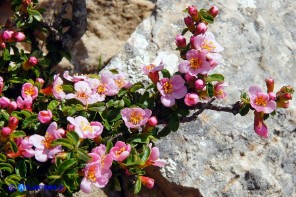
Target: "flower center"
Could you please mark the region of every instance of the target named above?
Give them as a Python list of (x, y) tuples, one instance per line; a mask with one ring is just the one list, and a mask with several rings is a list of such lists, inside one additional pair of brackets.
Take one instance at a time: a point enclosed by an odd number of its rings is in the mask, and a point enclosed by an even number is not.
[(47, 149), (48, 149), (52, 148), (51, 143), (54, 139), (53, 136), (52, 136), (47, 133), (46, 133), (44, 138), (45, 138), (42, 142), (43, 145), (44, 143), (44, 147)]
[(213, 45), (215, 44), (211, 41), (205, 40), (202, 45), (201, 48), (206, 50), (210, 52), (214, 50), (214, 49), (217, 47)]
[(88, 179), (92, 181), (93, 182), (97, 181), (96, 180), (95, 172), (93, 171), (89, 171), (88, 175)]
[(196, 58), (191, 58), (190, 61), (190, 67), (194, 69), (197, 69), (201, 67), (202, 63), (202, 61)]
[(25, 94), (30, 96), (34, 95), (34, 88), (32, 87), (28, 87), (30, 88), (26, 88), (24, 92), (25, 92)]
[(167, 81), (167, 82), (164, 83), (163, 88), (165, 93), (167, 94), (171, 94), (173, 91), (173, 85)]
[(78, 98), (87, 99), (88, 97), (88, 95), (84, 92), (78, 92), (77, 95)]
[(149, 72), (155, 68), (156, 66), (154, 64), (150, 64), (146, 66), (146, 68), (148, 71)]
[(81, 129), (82, 129), (84, 133), (92, 133), (93, 131), (93, 127), (88, 124), (85, 125), (84, 122), (81, 122)]
[(115, 152), (116, 157), (119, 157), (121, 153), (125, 151), (125, 147), (122, 147), (120, 150), (116, 151)]
[(255, 99), (255, 103), (256, 105), (266, 107), (267, 103), (266, 98), (265, 100), (263, 96), (259, 96)]
[(136, 125), (140, 123), (140, 122), (143, 118), (142, 114), (139, 112), (136, 111), (132, 112), (132, 113), (130, 117), (130, 122), (134, 125)]
[(101, 83), (98, 87), (97, 90), (98, 93), (100, 94), (104, 94), (106, 91), (106, 84)]
[(56, 85), (54, 88), (56, 92), (60, 92), (59, 93), (63, 91), (63, 89), (61, 85)]
[(125, 81), (122, 79), (117, 79), (119, 80), (115, 80), (115, 82), (119, 88), (121, 88), (125, 86)]

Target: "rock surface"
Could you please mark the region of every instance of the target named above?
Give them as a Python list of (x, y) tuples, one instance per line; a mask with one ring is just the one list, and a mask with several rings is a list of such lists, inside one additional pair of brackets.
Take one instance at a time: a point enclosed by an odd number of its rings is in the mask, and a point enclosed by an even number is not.
[[(289, 110), (283, 110), (266, 122), (269, 128), (269, 139), (259, 138), (253, 131), (253, 118), (252, 114), (242, 117), (226, 113), (218, 113), (211, 111), (206, 111), (194, 122), (182, 125), (178, 132), (174, 133), (163, 139), (158, 144), (161, 151), (161, 157), (167, 159), (169, 164), (161, 172), (165, 180), (172, 183), (171, 192), (176, 192), (172, 195), (165, 193), (168, 189), (161, 179), (156, 179), (156, 186), (163, 191), (162, 196), (187, 196), (179, 192), (183, 186), (194, 196), (199, 196), (198, 189), (202, 196), (292, 196), (296, 196), (296, 99), (294, 99)], [(224, 74), (230, 85), (227, 98), (220, 102), (224, 104), (230, 104), (239, 100), (240, 92), (255, 84), (265, 87), (264, 79), (271, 75), (276, 81), (276, 91), (283, 85), (291, 85), (296, 87), (296, 54), (296, 28), (295, 24), (296, 12), (296, 5), (293, 0), (278, 1), (256, 0), (221, 0), (216, 3), (220, 10), (220, 14), (217, 18), (215, 24), (210, 26), (210, 30), (216, 35), (216, 39), (225, 49), (223, 53), (224, 60), (222, 64), (218, 66), (215, 72)], [(178, 0), (157, 0), (156, 8), (151, 17), (144, 20), (138, 27), (121, 50), (118, 55), (112, 58), (106, 69), (115, 68), (128, 73), (132, 82), (148, 79), (141, 73), (141, 64), (156, 63), (163, 61), (171, 72), (176, 71), (180, 58), (175, 50), (174, 37), (184, 27), (182, 18), (186, 16), (182, 11), (187, 5), (196, 4), (198, 1)], [(210, 8), (210, 3), (204, 1), (196, 6)], [(150, 172), (151, 176), (156, 173)]]

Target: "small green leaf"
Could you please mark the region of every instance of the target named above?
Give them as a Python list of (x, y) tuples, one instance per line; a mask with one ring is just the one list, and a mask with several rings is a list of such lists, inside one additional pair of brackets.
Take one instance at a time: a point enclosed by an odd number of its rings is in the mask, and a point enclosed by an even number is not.
[(74, 87), (71, 85), (62, 85), (62, 88), (65, 92), (72, 93), (74, 92)]
[(264, 114), (263, 119), (265, 120), (269, 118), (269, 114)]
[(6, 121), (8, 121), (10, 117), (8, 113), (5, 111), (7, 110), (1, 109), (0, 113)]
[(138, 194), (140, 192), (141, 188), (141, 183), (140, 179), (137, 179), (137, 180), (134, 187), (134, 194)]
[(27, 168), (25, 160), (20, 160), (16, 163), (15, 170), (16, 174), (21, 177), (26, 177), (27, 173)]
[(112, 141), (108, 141), (106, 147), (106, 154), (109, 153), (110, 149), (114, 146), (113, 145)]
[(164, 78), (170, 78), (171, 76), (168, 70), (166, 69), (165, 69), (161, 70), (161, 71)]
[(212, 83), (207, 83), (206, 88), (207, 92), (209, 96), (209, 97), (213, 97), (214, 95), (214, 87)]
[(169, 120), (168, 127), (169, 125), (170, 130), (174, 131), (174, 132), (178, 130), (180, 122), (179, 123), (179, 118), (177, 114), (175, 113), (174, 113)]
[(34, 10), (28, 9), (29, 16), (30, 14), (35, 20), (40, 21), (42, 20), (42, 15), (36, 10)]
[(125, 106), (130, 107), (131, 105), (131, 101), (126, 97), (121, 98), (123, 99)]
[(10, 147), (13, 151), (15, 154), (18, 150), (18, 147), (14, 141), (10, 141)]
[(56, 100), (53, 100), (48, 104), (47, 109), (52, 111), (56, 109), (60, 103), (60, 102)]
[(162, 130), (157, 133), (157, 137), (164, 137), (168, 135), (169, 133), (170, 135), (171, 129), (167, 126), (165, 126)]
[(22, 125), (22, 129), (29, 128), (27, 127), (33, 126), (31, 125), (39, 121), (37, 119), (37, 114), (36, 114), (34, 115), (33, 115), (23, 121)]
[(102, 106), (98, 107), (89, 107), (88, 109), (89, 111), (100, 112), (104, 111), (106, 108), (106, 106)]
[(120, 113), (121, 109), (114, 109), (110, 111), (107, 113), (107, 120), (111, 121), (112, 122), (116, 121), (121, 118), (121, 114)]
[(77, 162), (75, 159), (69, 159), (64, 161), (58, 166), (57, 170), (60, 175), (62, 175), (65, 171), (74, 166)]
[(9, 61), (10, 59), (10, 53), (8, 49), (6, 47), (3, 51), (3, 58), (5, 61)]
[(2, 153), (0, 153), (0, 162), (5, 162), (6, 160), (6, 156)]
[(127, 89), (121, 89), (117, 95), (118, 97), (122, 97), (123, 96), (127, 93)]
[(0, 163), (0, 170), (4, 170), (10, 173), (14, 172), (13, 171), (13, 168), (11, 164), (7, 163)]
[(128, 141), (132, 143), (137, 143), (148, 144), (149, 142), (149, 135), (151, 134), (143, 133), (141, 134), (136, 134), (131, 137)]
[(11, 139), (16, 138), (18, 138), (26, 136), (26, 133), (23, 131), (15, 131), (11, 133), (10, 137)]
[(204, 22), (209, 23), (213, 23), (214, 22), (214, 18), (210, 15), (206, 9), (201, 9), (199, 12), (199, 14)]
[(81, 161), (87, 162), (91, 159), (90, 158), (87, 154), (83, 149), (77, 149), (77, 155), (78, 159), (83, 160)]
[(183, 29), (181, 34), (183, 35), (190, 29), (187, 28), (185, 28)]
[(187, 8), (183, 10), (182, 11), (182, 12), (187, 13), (188, 13), (188, 8)]
[(59, 175), (51, 175), (46, 177), (49, 179), (55, 179), (53, 180), (57, 179), (60, 179), (62, 177)]
[(67, 135), (67, 138), (71, 141), (73, 145), (76, 145), (80, 143), (79, 141), (79, 137), (77, 133), (75, 132), (67, 132), (66, 137)]
[(134, 84), (130, 89), (130, 92), (135, 92), (140, 89), (145, 87), (142, 85), (144, 84), (138, 83)]
[(62, 139), (57, 139), (52, 142), (51, 143), (52, 146), (56, 146), (60, 145), (69, 149), (72, 150), (74, 149), (74, 147), (69, 139), (60, 138)]
[(141, 158), (143, 166), (148, 159), (149, 159), (151, 151), (150, 148), (151, 147), (145, 146), (143, 152), (140, 156)]
[(213, 75), (209, 75), (206, 79), (206, 82), (214, 82), (212, 81), (223, 82), (224, 80), (224, 76), (220, 74), (211, 74)]
[(243, 106), (239, 111), (240, 115), (243, 116), (247, 115), (249, 111), (250, 107), (250, 104), (244, 104)]

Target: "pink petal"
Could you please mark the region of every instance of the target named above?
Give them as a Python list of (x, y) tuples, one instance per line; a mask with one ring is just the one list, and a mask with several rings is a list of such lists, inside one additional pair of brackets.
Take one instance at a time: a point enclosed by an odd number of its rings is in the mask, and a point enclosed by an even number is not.
[(194, 48), (199, 49), (200, 49), (203, 42), (205, 38), (205, 35), (199, 35), (195, 37), (193, 41), (193, 44)]
[(169, 107), (173, 106), (175, 103), (175, 98), (173, 96), (167, 95), (165, 96), (161, 96), (161, 101), (164, 106)]
[(81, 190), (86, 193), (90, 193), (92, 191), (91, 184), (91, 180), (90, 182), (87, 178), (83, 178), (83, 179), (80, 185)]
[(179, 65), (178, 70), (179, 68), (179, 72), (183, 73), (187, 73), (188, 71), (190, 62), (186, 60), (184, 61), (182, 61)]
[(186, 58), (187, 60), (191, 60), (193, 58), (197, 58), (198, 52), (196, 50), (192, 49), (190, 50), (186, 53)]
[(44, 162), (48, 160), (48, 157), (46, 153), (48, 153), (43, 149), (35, 149), (35, 159), (40, 162)]
[(179, 75), (174, 75), (170, 80), (171, 84), (173, 85), (173, 89), (178, 89), (182, 87), (183, 85), (184, 87), (185, 80)]
[(179, 99), (184, 97), (187, 93), (187, 88), (184, 86), (179, 89), (175, 90), (174, 91), (172, 94), (175, 99)]
[(260, 87), (255, 85), (256, 86), (251, 86), (249, 89), (249, 94), (250, 98), (253, 97), (251, 98), (257, 97), (257, 94), (263, 91), (261, 89)]
[(45, 138), (42, 136), (35, 134), (31, 136), (30, 136), (29, 140), (33, 143), (34, 147), (41, 149), (44, 149), (44, 146), (42, 142)]

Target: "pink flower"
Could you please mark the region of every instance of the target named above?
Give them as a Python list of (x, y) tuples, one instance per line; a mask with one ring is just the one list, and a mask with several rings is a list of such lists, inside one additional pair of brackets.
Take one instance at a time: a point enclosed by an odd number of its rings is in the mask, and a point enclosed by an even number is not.
[(42, 110), (44, 111), (40, 111), (38, 114), (38, 119), (40, 122), (45, 124), (50, 122), (52, 118), (52, 114), (51, 110)]
[(276, 102), (272, 100), (269, 99), (269, 95), (261, 90), (260, 87), (256, 86), (252, 86), (249, 88), (249, 92), (250, 102), (251, 106), (258, 112), (263, 112), (267, 114), (273, 112), (276, 108)]
[(254, 119), (254, 129), (256, 133), (257, 134), (262, 137), (267, 138), (268, 138), (268, 131), (267, 127), (264, 123), (263, 118), (264, 114), (263, 113), (259, 113), (255, 111), (254, 114), (255, 114)]
[(31, 83), (27, 83), (23, 84), (21, 92), (21, 94), (24, 99), (30, 97), (32, 98), (32, 100), (36, 99), (38, 95), (38, 89), (35, 85), (34, 87)]
[(12, 116), (9, 118), (8, 127), (11, 128), (13, 131), (17, 128), (19, 121), (16, 117)]
[(10, 127), (3, 127), (1, 131), (1, 134), (5, 136), (9, 136), (13, 131)]
[(147, 122), (147, 125), (150, 126), (156, 126), (158, 123), (158, 121), (156, 117), (154, 116), (153, 116), (149, 118)]
[(197, 25), (196, 30), (194, 35), (204, 34), (207, 30), (208, 28), (206, 24), (202, 22), (201, 22)]
[(210, 70), (211, 69), (210, 64), (207, 60), (206, 58), (206, 54), (202, 52), (199, 52), (195, 50), (189, 50), (186, 54), (186, 60), (180, 63), (179, 67), (179, 71), (182, 73), (188, 73), (193, 76), (195, 76), (198, 74), (207, 74)]
[(198, 95), (194, 93), (187, 93), (185, 97), (184, 102), (187, 106), (192, 106), (197, 104), (199, 99)]
[(35, 57), (33, 56), (28, 59), (28, 63), (32, 66), (34, 66), (38, 64), (38, 59)]
[(138, 128), (145, 124), (148, 120), (148, 119), (151, 115), (152, 114), (151, 110), (147, 109), (135, 108), (125, 108), (121, 111), (122, 119), (124, 120), (125, 124), (128, 128)]
[(153, 64), (145, 65), (142, 67), (143, 72), (147, 75), (148, 75), (148, 76), (155, 85), (159, 80), (159, 71), (163, 70), (164, 69), (164, 65), (162, 62), (157, 66)]
[(75, 98), (85, 105), (92, 104), (93, 104), (101, 100), (97, 94), (92, 94), (92, 91), (88, 83), (84, 81), (80, 81), (74, 84), (75, 94), (71, 93), (65, 96), (67, 97), (64, 98), (69, 99)]
[(175, 75), (171, 78), (164, 78), (160, 80), (161, 81), (157, 83), (157, 87), (161, 95), (161, 101), (164, 106), (169, 107), (173, 106), (175, 103), (175, 99), (179, 99), (183, 98), (186, 94), (187, 93), (187, 89), (184, 85), (185, 81), (183, 79), (180, 75)]
[(14, 158), (22, 156), (28, 158), (33, 157), (35, 155), (35, 151), (31, 148), (33, 147), (33, 142), (29, 139), (31, 138), (25, 137), (24, 139), (20, 138), (17, 138), (16, 143), (18, 147), (18, 151), (16, 153), (12, 151), (8, 151), (10, 152), (6, 155), (9, 156), (7, 157)]
[(151, 142), (148, 146), (150, 149), (150, 155), (148, 159), (145, 164), (145, 166), (154, 165), (154, 166), (163, 167), (167, 164), (167, 162), (161, 159), (159, 159), (159, 149), (156, 147), (152, 147), (152, 146)]
[(1, 97), (0, 100), (0, 107), (3, 108), (8, 108), (11, 102), (9, 98), (5, 97)]
[(3, 40), (3, 41), (8, 42), (12, 41), (12, 37), (14, 32), (12, 31), (7, 30), (3, 31), (1, 36)]
[(176, 46), (180, 48), (185, 48), (186, 46), (186, 38), (180, 34), (177, 34), (175, 40)]
[(124, 73), (120, 73), (118, 74), (114, 74), (113, 77), (112, 77), (116, 84), (117, 84), (118, 88), (119, 89), (123, 88), (127, 88), (131, 87), (131, 83), (127, 81), (127, 77)]
[(91, 153), (94, 153), (100, 156), (100, 161), (101, 159), (100, 166), (101, 164), (101, 169), (105, 170), (110, 169), (111, 165), (112, 167), (112, 162), (113, 160), (111, 154), (106, 154), (106, 149), (105, 145), (101, 144), (100, 145), (94, 148)]
[(17, 104), (18, 108), (22, 109), (26, 109), (30, 111), (32, 111), (32, 107), (33, 101), (31, 97), (28, 97), (23, 99), (23, 98), (19, 96), (17, 99)]
[(154, 179), (153, 179), (149, 177), (143, 176), (139, 176), (139, 178), (143, 186), (144, 185), (146, 188), (151, 189), (152, 189), (154, 185)]
[(62, 138), (62, 134), (63, 136), (65, 132), (63, 129), (57, 129), (57, 124), (56, 122), (52, 122), (49, 126), (46, 132), (45, 136), (43, 136), (36, 134), (33, 135), (28, 139), (31, 140), (35, 148), (35, 156), (36, 160), (40, 162), (44, 162), (55, 157), (56, 154), (62, 151), (62, 147), (60, 145), (55, 147), (53, 147), (51, 146), (51, 142), (57, 139), (58, 139)]
[(69, 71), (65, 71), (63, 75), (64, 78), (69, 81), (76, 83), (76, 82), (85, 80), (87, 77), (83, 75), (77, 75), (77, 74), (73, 76), (73, 77), (69, 75)]
[(3, 78), (0, 76), (0, 93), (1, 95), (4, 87), (4, 85)]
[(195, 49), (201, 51), (205, 52), (206, 53), (218, 53), (223, 51), (224, 49), (220, 44), (216, 42), (214, 34), (211, 32), (205, 32), (207, 33), (203, 34), (197, 36), (193, 38), (193, 44)]
[(195, 25), (193, 19), (189, 16), (185, 18), (184, 17), (184, 22), (185, 24), (191, 32), (194, 32), (195, 30)]
[(66, 94), (64, 93), (62, 85), (63, 85), (63, 81), (62, 80), (59, 76), (59, 74), (58, 74), (54, 76), (54, 79), (52, 91), (53, 94), (56, 99), (61, 100), (65, 98)]
[(24, 40), (25, 40), (26, 37), (24, 33), (22, 32), (14, 32), (13, 35), (14, 39), (18, 42), (20, 42)]
[(100, 122), (94, 121), (90, 123), (88, 121), (85, 117), (79, 116), (74, 119), (73, 117), (68, 117), (67, 119), (71, 124), (75, 126), (75, 131), (79, 136), (81, 138), (87, 139), (85, 138), (93, 139), (101, 135), (101, 134), (103, 130), (103, 126)]
[(131, 150), (131, 146), (129, 144), (125, 144), (125, 143), (121, 141), (117, 141), (114, 147), (112, 149), (111, 147), (110, 153), (114, 161), (121, 162), (125, 160), (129, 155)]
[(226, 93), (224, 92), (224, 88), (228, 86), (228, 83), (224, 82), (220, 82), (216, 84), (215, 83), (214, 90), (214, 96), (218, 98), (218, 99), (222, 99), (226, 97)]

